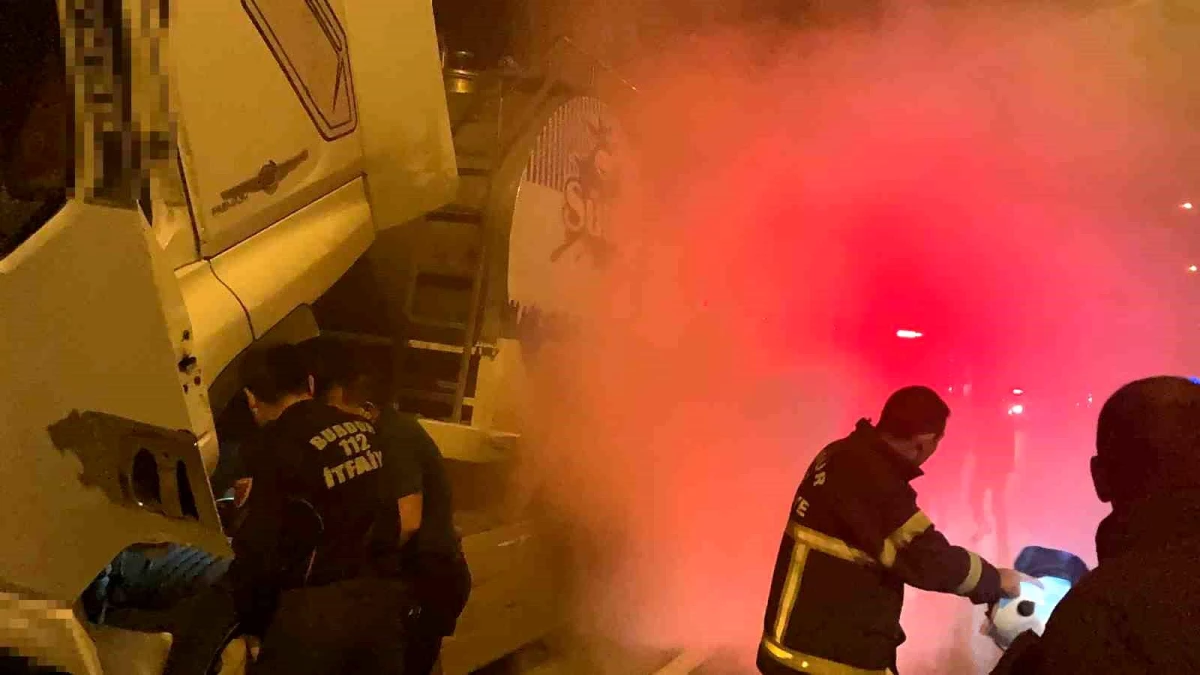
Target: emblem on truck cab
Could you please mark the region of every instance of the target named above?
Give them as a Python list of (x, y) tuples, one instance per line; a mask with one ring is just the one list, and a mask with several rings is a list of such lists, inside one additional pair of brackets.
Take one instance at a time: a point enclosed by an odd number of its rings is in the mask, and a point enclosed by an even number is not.
[(305, 161), (309, 155), (308, 150), (304, 150), (295, 156), (280, 163), (271, 160), (262, 166), (254, 177), (221, 192), (222, 203), (212, 209), (213, 215), (218, 215), (246, 201), (249, 196), (257, 192), (262, 192), (268, 195), (274, 194), (283, 180)]

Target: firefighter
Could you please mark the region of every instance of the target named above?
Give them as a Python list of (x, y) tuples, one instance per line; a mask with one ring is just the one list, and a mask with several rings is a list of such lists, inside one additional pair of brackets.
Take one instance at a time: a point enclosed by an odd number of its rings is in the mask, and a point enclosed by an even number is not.
[(919, 508), (910, 482), (923, 474), (920, 467), (934, 452), (943, 437), (950, 412), (944, 401), (927, 387), (908, 387), (895, 392), (886, 402), (877, 426), (861, 419), (852, 434), (825, 447), (812, 462), (796, 492), (775, 565), (757, 660), (758, 670), (766, 675), (896, 673), (896, 648), (906, 639), (899, 623), (905, 585), (963, 596), (979, 605), (1018, 595), (1022, 574), (1012, 570), (998, 570), (975, 553), (950, 544)]
[(253, 633), (257, 623), (267, 625), (259, 659), (251, 672), (324, 675), (344, 672), (403, 673), (406, 616), (416, 607), (406, 583), (377, 578), (368, 534), (373, 524), (396, 505), (396, 497), (384, 491), (385, 471), (378, 435), (372, 422), (313, 399), (314, 382), (300, 349), (293, 345), (281, 345), (249, 352), (241, 367), (248, 403), (263, 433), (251, 466), (247, 520), (234, 537), (235, 558), (229, 573), (241, 616)]
[(1092, 468), (1093, 482), (1099, 500), (1112, 505), (1112, 512), (1099, 525), (1096, 535), (1098, 566), (1071, 589), (1052, 614), (1040, 639), (1030, 631), (1017, 638), (993, 673), (1008, 675), (1047, 675), (1061, 673), (1200, 673), (1200, 644), (1193, 629), (1200, 612), (1200, 584), (1194, 572), (1200, 556), (1200, 384), (1178, 377), (1155, 377), (1128, 383), (1109, 398), (1100, 412)]
[(370, 367), (336, 339), (316, 338), (305, 343), (316, 380), (317, 397), (337, 408), (363, 415), (377, 426), (385, 467), (387, 496), (399, 498), (396, 508), (379, 525), (373, 543), (385, 559), (392, 550), (397, 554), (381, 566), (379, 573), (407, 581), (414, 590), (421, 611), (408, 625), (405, 675), (427, 675), (434, 671), (444, 637), (452, 635), (471, 591), (471, 577), (453, 521), (453, 506), (450, 482), (439, 447), (413, 416), (401, 414), (389, 406), (375, 406), (371, 401), (373, 384)]

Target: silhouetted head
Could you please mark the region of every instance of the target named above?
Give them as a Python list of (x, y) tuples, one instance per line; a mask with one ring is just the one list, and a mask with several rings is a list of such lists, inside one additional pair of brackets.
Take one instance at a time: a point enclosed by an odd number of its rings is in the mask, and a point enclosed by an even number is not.
[(1200, 385), (1185, 378), (1161, 376), (1139, 380), (1123, 386), (1106, 401), (1099, 415), (1096, 444), (1097, 452), (1091, 463), (1092, 476), (1098, 497), (1103, 501), (1120, 505), (1151, 495), (1200, 488)]
[(373, 381), (369, 365), (343, 340), (322, 336), (307, 340), (300, 345), (309, 368), (314, 377), (315, 397), (320, 401), (348, 412), (373, 419), (376, 413), (370, 400)]
[(281, 344), (268, 347), (254, 347), (246, 353), (240, 365), (240, 374), (249, 406), (257, 424), (262, 426), (278, 418), (286, 408), (299, 401), (312, 398), (313, 390), (313, 380), (299, 347), (289, 344)]
[(921, 466), (932, 456), (944, 436), (950, 412), (949, 407), (941, 397), (930, 388), (922, 386), (909, 386), (892, 393), (885, 404), (876, 428), (892, 448), (899, 454), (917, 466)]

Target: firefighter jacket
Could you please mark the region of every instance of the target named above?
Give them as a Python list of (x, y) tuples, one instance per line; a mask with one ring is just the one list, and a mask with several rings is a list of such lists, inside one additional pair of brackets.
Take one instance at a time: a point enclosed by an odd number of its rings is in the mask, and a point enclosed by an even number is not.
[(1103, 521), (1096, 535), (1099, 565), (1072, 588), (1053, 612), (1040, 639), (1030, 631), (1017, 639), (993, 671), (993, 675), (1055, 675), (1061, 673), (1200, 673), (1200, 640), (1196, 639), (1195, 628), (1200, 602), (1200, 579), (1194, 572), (1200, 555), (1200, 490), (1158, 495), (1114, 512)]
[(852, 435), (828, 445), (814, 460), (796, 493), (775, 564), (758, 657), (758, 670), (767, 675), (826, 675), (884, 673), (894, 671), (896, 649), (906, 639), (899, 625), (905, 585), (964, 596), (978, 604), (996, 602), (1001, 596), (998, 571), (974, 553), (950, 544), (918, 507), (910, 481), (922, 475), (921, 470), (894, 453), (868, 421), (861, 420)]

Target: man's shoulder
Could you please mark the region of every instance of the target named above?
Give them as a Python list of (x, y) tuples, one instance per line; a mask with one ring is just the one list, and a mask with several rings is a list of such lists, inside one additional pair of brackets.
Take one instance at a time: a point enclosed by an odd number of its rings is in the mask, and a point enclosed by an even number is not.
[(1180, 584), (1180, 579), (1191, 579), (1194, 562), (1200, 554), (1200, 546), (1195, 542), (1181, 542), (1177, 545), (1154, 550), (1133, 551), (1107, 560), (1085, 575), (1067, 596), (1103, 602), (1115, 605), (1132, 603), (1141, 604), (1157, 600), (1177, 599), (1184, 594), (1200, 597), (1200, 581), (1189, 584)]
[(264, 436), (270, 444), (282, 450), (291, 451), (299, 447), (319, 452), (332, 445), (351, 443), (356, 447), (362, 446), (363, 440), (372, 437), (377, 433), (374, 425), (364, 418), (316, 401), (302, 401), (288, 408)]
[(317, 429), (342, 425), (357, 432), (376, 433), (375, 427), (363, 417), (316, 400), (306, 400), (292, 406), (285, 413), (286, 417), (281, 417), (281, 421), (285, 421), (292, 426), (301, 429)]
[[(1198, 554), (1194, 542), (1182, 541), (1168, 547), (1150, 550), (1137, 550), (1106, 559), (1069, 591), (1048, 622), (1041, 642), (1048, 672), (1199, 672), (1196, 667), (1200, 662), (1200, 646), (1191, 637), (1194, 607), (1200, 606), (1200, 584), (1191, 572)], [(1081, 668), (1081, 663), (1096, 666), (1090, 669)]]
[(287, 407), (271, 426), (277, 429), (316, 424), (322, 423), (326, 420), (345, 418), (350, 416), (337, 408), (313, 399), (306, 399), (297, 402)]
[(409, 433), (422, 428), (419, 423), (417, 416), (413, 414), (401, 412), (391, 407), (381, 407), (377, 421), (381, 429), (386, 432)]
[(1082, 624), (1095, 626), (1098, 622), (1111, 621), (1133, 609), (1166, 600), (1166, 596), (1182, 589), (1173, 589), (1153, 581), (1162, 574), (1171, 563), (1157, 555), (1148, 557), (1132, 554), (1106, 561), (1090, 571), (1074, 585), (1056, 608), (1047, 628), (1053, 636), (1060, 629), (1068, 629), (1074, 635)]
[(421, 444), (426, 444), (436, 448), (436, 445), (416, 415), (400, 412), (389, 408), (382, 411), (377, 421), (380, 433), (385, 435), (395, 442), (409, 447)]
[(818, 454), (814, 460), (814, 464), (828, 464), (836, 466), (850, 466), (868, 463), (873, 464), (878, 462), (880, 458), (871, 440), (860, 433), (854, 433), (834, 441), (825, 446)]

